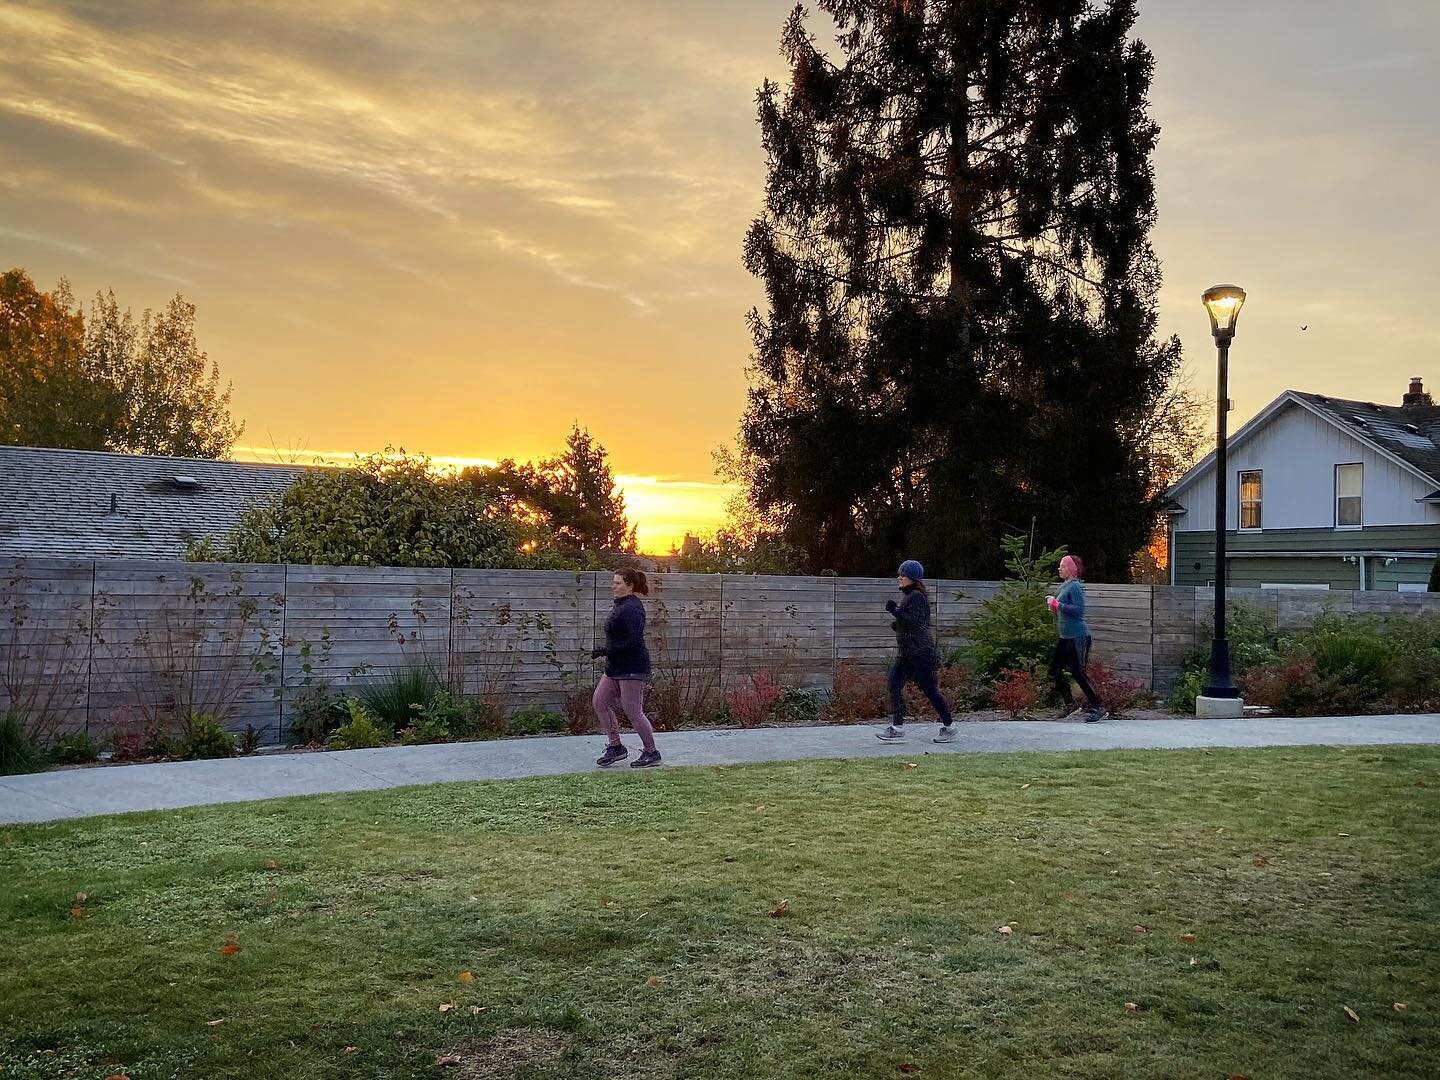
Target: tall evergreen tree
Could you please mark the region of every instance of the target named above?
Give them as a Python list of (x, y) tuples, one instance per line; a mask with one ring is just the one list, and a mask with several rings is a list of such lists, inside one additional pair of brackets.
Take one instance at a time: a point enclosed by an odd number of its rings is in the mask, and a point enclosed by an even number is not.
[(1041, 545), (1067, 544), (1103, 578), (1122, 579), (1155, 520), (1147, 432), (1179, 364), (1179, 343), (1155, 341), (1158, 268), (1147, 238), (1155, 216), (1151, 156), (1159, 130), (1146, 114), (1152, 55), (1129, 36), (1136, 16), (1133, 0), (818, 0), (838, 28), (839, 64), (818, 49), (799, 5), (785, 26), (781, 47), (791, 69), (788, 91), (766, 80), (757, 97), (768, 168), (766, 204), (746, 239), (745, 266), (765, 281), (769, 310), (751, 312), (755, 371), (739, 443), (753, 511), (783, 516), (785, 541), (806, 554), (809, 568), (888, 573), (902, 555), (917, 555), (948, 574), (991, 576), (1001, 571), (1000, 535), (1034, 528)]

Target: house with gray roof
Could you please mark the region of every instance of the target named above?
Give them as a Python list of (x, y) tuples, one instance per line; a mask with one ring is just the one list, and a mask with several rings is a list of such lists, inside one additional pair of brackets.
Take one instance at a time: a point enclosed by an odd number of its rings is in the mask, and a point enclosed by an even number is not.
[(184, 559), (190, 541), (224, 534), (234, 527), (246, 507), (283, 492), (307, 467), (26, 447), (0, 446), (0, 557)]
[[(1226, 582), (1238, 587), (1424, 591), (1440, 547), (1440, 410), (1417, 376), (1396, 406), (1291, 390), (1283, 393), (1229, 438), (1226, 484)], [(1167, 492), (1171, 583), (1201, 586), (1214, 583), (1216, 468), (1213, 452), (1178, 480)]]

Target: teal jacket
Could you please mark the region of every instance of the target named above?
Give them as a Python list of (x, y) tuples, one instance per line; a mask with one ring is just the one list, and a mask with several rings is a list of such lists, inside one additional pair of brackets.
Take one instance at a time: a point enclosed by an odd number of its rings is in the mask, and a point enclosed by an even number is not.
[(1059, 636), (1063, 639), (1083, 639), (1091, 635), (1084, 617), (1085, 609), (1085, 601), (1083, 588), (1078, 578), (1073, 578), (1062, 585), (1058, 595)]

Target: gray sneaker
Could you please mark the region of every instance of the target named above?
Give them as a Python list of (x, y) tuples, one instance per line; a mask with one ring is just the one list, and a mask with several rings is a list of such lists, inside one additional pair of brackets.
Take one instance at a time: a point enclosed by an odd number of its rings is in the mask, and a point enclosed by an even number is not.
[(898, 727), (894, 724), (890, 724), (881, 731), (876, 733), (876, 737), (883, 741), (897, 741), (902, 740), (905, 738), (903, 727)]
[(953, 723), (949, 725), (942, 725), (933, 740), (935, 743), (944, 744), (956, 741), (957, 735), (955, 726)]
[(1085, 723), (1097, 723), (1102, 721), (1107, 718), (1108, 714), (1103, 707), (1097, 706), (1088, 711), (1085, 718)]

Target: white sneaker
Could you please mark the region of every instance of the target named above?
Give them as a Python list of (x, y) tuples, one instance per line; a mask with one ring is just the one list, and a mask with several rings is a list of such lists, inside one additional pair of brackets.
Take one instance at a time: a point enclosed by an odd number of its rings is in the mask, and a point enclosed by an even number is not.
[(903, 728), (891, 724), (881, 731), (876, 733), (876, 737), (883, 741), (896, 741), (903, 740), (905, 736)]

